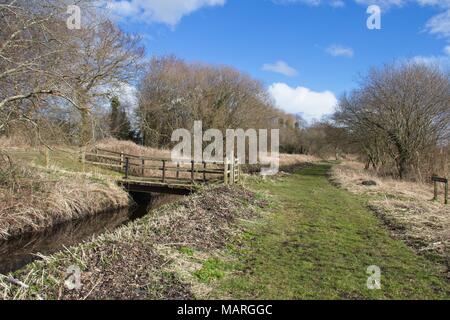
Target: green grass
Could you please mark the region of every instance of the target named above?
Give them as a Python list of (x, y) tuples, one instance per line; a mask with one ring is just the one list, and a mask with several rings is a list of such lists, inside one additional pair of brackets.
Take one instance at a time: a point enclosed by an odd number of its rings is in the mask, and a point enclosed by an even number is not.
[(226, 271), (230, 269), (230, 264), (223, 262), (215, 258), (211, 258), (206, 260), (203, 264), (202, 268), (194, 273), (194, 275), (199, 281), (204, 283), (208, 283), (214, 280), (221, 279), (224, 277)]
[[(225, 272), (219, 262), (207, 262), (199, 272), (199, 279), (218, 279), (218, 288), (211, 297), (231, 297), (239, 299), (420, 299), (449, 298), (449, 284), (439, 272), (437, 265), (416, 254), (400, 241), (392, 238), (386, 228), (366, 207), (365, 199), (351, 194), (330, 184), (326, 177), (330, 164), (323, 164), (301, 170), (292, 175), (281, 179), (250, 182), (252, 189), (269, 191), (275, 204), (265, 218), (264, 223), (251, 226), (234, 246), (232, 254), (238, 261), (229, 276), (222, 276)], [(372, 265), (380, 266), (381, 272), (381, 290), (369, 290), (366, 285), (368, 276), (367, 268)]]
[[(75, 149), (69, 152), (57, 149), (49, 151), (49, 163), (51, 166), (55, 166), (61, 169), (72, 172), (83, 172), (83, 165), (79, 159), (79, 155)], [(46, 164), (45, 153), (36, 149), (31, 148), (26, 150), (8, 150), (8, 153), (13, 157), (11, 158), (20, 160), (40, 166), (45, 166)], [(120, 178), (123, 174), (104, 168), (88, 164), (85, 164), (84, 171), (87, 172), (93, 172)]]
[(190, 257), (194, 256), (195, 252), (196, 251), (192, 248), (188, 247), (181, 247), (177, 250), (182, 253)]

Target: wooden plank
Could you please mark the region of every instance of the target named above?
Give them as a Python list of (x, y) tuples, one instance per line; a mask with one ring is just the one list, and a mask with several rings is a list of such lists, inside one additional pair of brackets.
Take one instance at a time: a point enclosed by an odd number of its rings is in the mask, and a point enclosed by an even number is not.
[[(208, 169), (206, 170), (202, 169), (194, 168), (194, 172), (200, 174), (204, 173), (209, 174), (223, 174), (223, 170), (221, 169)], [(166, 166), (165, 169), (166, 171), (175, 172), (184, 172), (191, 173), (192, 169), (193, 168), (184, 168), (170, 167)], [(144, 166), (143, 168), (147, 170), (155, 170), (162, 171), (164, 167), (160, 166)], [(138, 164), (136, 164), (129, 162), (130, 167), (137, 167), (142, 168), (142, 165)]]
[(125, 180), (120, 180), (119, 183), (126, 184), (132, 184), (151, 187), (152, 186), (163, 186), (171, 188), (191, 188), (194, 186), (191, 184), (171, 183), (163, 183), (160, 181), (149, 182), (136, 180), (128, 179), (127, 180), (123, 179)]
[(433, 176), (432, 179), (432, 181), (437, 182), (444, 183), (448, 183), (448, 179), (447, 178), (443, 178), (435, 176)]
[(94, 165), (100, 166), (104, 166), (118, 168), (122, 169), (122, 166), (117, 164), (111, 164), (99, 162), (85, 161), (85, 163), (88, 163)]
[[(129, 179), (131, 179), (135, 181), (152, 182), (161, 182), (161, 176), (148, 176), (144, 177), (138, 176), (134, 176), (129, 174)], [(178, 178), (178, 179), (174, 177), (165, 177), (166, 182), (167, 181), (173, 181), (188, 182), (192, 182), (191, 178)], [(196, 182), (203, 182), (203, 178), (197, 178), (193, 180)], [(217, 180), (217, 178), (215, 179), (208, 179), (207, 182), (211, 180)]]
[(99, 154), (89, 153), (85, 153), (85, 156), (91, 156), (97, 158), (101, 158), (111, 160), (115, 160), (120, 161), (121, 159), (120, 157), (108, 156)]

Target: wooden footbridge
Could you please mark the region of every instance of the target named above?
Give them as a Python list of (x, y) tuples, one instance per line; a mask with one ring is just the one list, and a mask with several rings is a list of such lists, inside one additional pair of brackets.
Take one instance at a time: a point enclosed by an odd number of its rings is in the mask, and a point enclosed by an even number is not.
[(234, 184), (239, 182), (241, 178), (241, 168), (238, 159), (229, 160), (225, 159), (219, 162), (204, 161), (200, 162), (180, 160), (181, 161), (173, 161), (173, 159), (142, 156), (129, 154), (97, 148), (90, 152), (82, 152), (81, 157), (81, 161), (92, 165), (104, 167), (123, 173), (123, 178), (119, 179), (118, 183), (131, 192), (183, 194), (187, 194), (196, 190), (199, 186), (213, 184)]

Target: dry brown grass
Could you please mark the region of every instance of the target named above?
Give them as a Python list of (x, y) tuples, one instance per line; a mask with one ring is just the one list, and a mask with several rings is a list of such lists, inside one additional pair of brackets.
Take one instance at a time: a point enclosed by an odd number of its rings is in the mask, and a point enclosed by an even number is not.
[(293, 154), (295, 155), (289, 154), (280, 154), (280, 168), (294, 166), (306, 163), (319, 162), (321, 159), (315, 156), (311, 155), (301, 155)]
[[(334, 166), (331, 175), (333, 181), (351, 192), (367, 196), (369, 200), (369, 205), (383, 220), (390, 228), (394, 235), (402, 239), (419, 252), (427, 254), (431, 257), (436, 258), (448, 266), (450, 265), (450, 205), (443, 205), (442, 192), (439, 202), (433, 202), (433, 188), (431, 184), (426, 184), (402, 181), (389, 178), (379, 177), (373, 172), (365, 171), (362, 164), (355, 162), (344, 162), (343, 164)], [(378, 185), (368, 187), (361, 184), (365, 180), (374, 180)]]
[(3, 161), (0, 165), (0, 238), (5, 239), (27, 232), (39, 231), (56, 224), (111, 209), (127, 206), (129, 202), (128, 194), (112, 181), (98, 175), (69, 172), (54, 168), (46, 169), (38, 166), (34, 166), (16, 161), (10, 165)]
[(12, 148), (23, 147), (27, 147), (30, 145), (21, 137), (17, 136), (9, 137), (1, 136), (0, 139), (0, 148)]
[(95, 147), (112, 151), (117, 152), (121, 152), (133, 155), (149, 157), (166, 158), (170, 158), (171, 154), (170, 150), (164, 150), (151, 148), (137, 145), (137, 144), (131, 141), (126, 141), (118, 140), (114, 138), (107, 138), (96, 143)]

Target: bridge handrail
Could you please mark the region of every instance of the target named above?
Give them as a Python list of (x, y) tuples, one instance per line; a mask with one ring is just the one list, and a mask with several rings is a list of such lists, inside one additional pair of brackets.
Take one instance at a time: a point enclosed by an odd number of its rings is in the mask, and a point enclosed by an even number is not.
[[(184, 158), (175, 159), (167, 157), (159, 157), (143, 156), (130, 154), (122, 152), (113, 151), (105, 149), (100, 148), (96, 148), (93, 150), (96, 150), (110, 153), (119, 155), (124, 157), (128, 157), (139, 160), (147, 160), (152, 161), (150, 160), (159, 161), (169, 161), (173, 163), (181, 163), (190, 164), (192, 160)], [(200, 161), (195, 161), (195, 163), (205, 163), (218, 164), (222, 164), (225, 162), (222, 160), (204, 160)], [(90, 154), (95, 154), (91, 152), (90, 152)]]
[[(168, 180), (185, 181), (189, 181), (193, 184), (197, 181), (201, 181), (211, 183), (217, 180), (217, 175), (222, 177), (224, 184), (233, 184), (240, 181), (241, 171), (239, 160), (237, 158), (231, 161), (225, 158), (223, 161), (187, 161), (187, 159), (172, 159), (155, 157), (139, 156), (99, 148), (95, 148), (95, 152), (82, 152), (81, 159), (83, 163), (88, 163), (99, 166), (106, 166), (115, 168), (124, 173), (125, 180), (132, 176), (136, 170), (134, 169), (130, 172), (131, 167), (139, 169), (141, 174), (140, 178), (144, 180), (147, 179), (156, 179), (160, 180), (164, 183)], [(162, 171), (162, 177), (146, 176), (146, 170)], [(145, 161), (150, 162), (162, 162), (162, 165), (146, 165)], [(166, 176), (166, 172), (176, 172), (176, 178)], [(180, 177), (180, 173), (190, 173), (190, 179)], [(118, 155), (121, 157), (102, 154), (98, 152), (103, 152)], [(219, 167), (207, 168), (207, 164), (213, 164)], [(100, 161), (103, 160), (110, 160), (110, 163)], [(139, 159), (140, 163), (132, 162)], [(167, 164), (176, 164), (176, 166), (171, 166)], [(200, 174), (203, 178), (196, 178)], [(95, 156), (95, 161), (90, 158)], [(216, 175), (216, 178), (211, 177), (211, 175)], [(200, 164), (203, 168), (198, 168)], [(90, 159), (86, 160), (87, 155)]]

